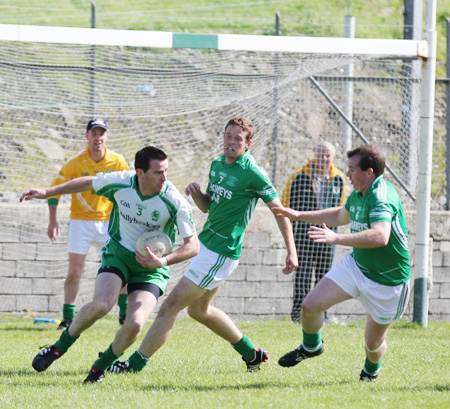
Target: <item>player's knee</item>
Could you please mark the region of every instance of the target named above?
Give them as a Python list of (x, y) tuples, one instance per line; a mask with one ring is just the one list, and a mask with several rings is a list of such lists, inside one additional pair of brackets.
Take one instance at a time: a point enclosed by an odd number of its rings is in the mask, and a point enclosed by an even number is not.
[(206, 312), (198, 307), (199, 306), (192, 306), (192, 305), (188, 307), (187, 311), (189, 316), (194, 319), (198, 321), (200, 321), (206, 316)]
[(111, 310), (112, 306), (108, 301), (96, 301), (91, 304), (91, 314), (97, 318), (100, 318), (104, 316)]
[(177, 315), (180, 310), (181, 310), (177, 305), (176, 300), (170, 299), (170, 295), (163, 303), (160, 308), (158, 313), (158, 317), (168, 316), (172, 316)]
[(386, 348), (387, 350), (387, 345), (385, 341), (380, 342), (379, 340), (374, 341), (368, 340), (367, 339), (365, 347), (368, 353), (377, 353), (383, 350), (383, 348)]
[(81, 268), (72, 268), (70, 269), (69, 269), (65, 282), (68, 283), (79, 282), (81, 278), (83, 273), (83, 269)]
[(301, 310), (304, 312), (302, 313), (307, 315), (310, 314), (316, 314), (314, 313), (320, 312), (317, 308), (316, 304), (314, 302), (310, 297), (306, 297), (301, 307)]
[(129, 337), (138, 337), (141, 332), (143, 328), (145, 323), (144, 322), (140, 322), (136, 320), (126, 320), (123, 326), (124, 329)]

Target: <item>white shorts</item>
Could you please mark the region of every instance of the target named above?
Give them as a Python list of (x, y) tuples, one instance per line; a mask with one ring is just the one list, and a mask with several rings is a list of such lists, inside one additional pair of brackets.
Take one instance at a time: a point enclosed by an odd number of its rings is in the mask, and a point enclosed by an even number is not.
[(69, 224), (68, 237), (68, 252), (73, 253), (87, 255), (90, 248), (94, 244), (99, 251), (103, 247), (109, 238), (108, 229), (109, 221), (91, 221), (71, 219)]
[(207, 249), (201, 242), (200, 244), (200, 250), (198, 255), (192, 258), (191, 262), (184, 274), (185, 276), (201, 288), (210, 290), (214, 289), (225, 282), (228, 277), (237, 267), (240, 261), (238, 260), (231, 259)]
[(351, 255), (346, 255), (339, 263), (335, 264), (325, 276), (332, 280), (346, 292), (354, 298), (358, 298), (369, 315), (379, 324), (388, 324), (401, 317), (406, 309), (409, 299), (410, 294), (409, 287), (409, 281), (396, 286), (388, 286), (377, 283), (365, 276), (358, 267), (354, 259)]

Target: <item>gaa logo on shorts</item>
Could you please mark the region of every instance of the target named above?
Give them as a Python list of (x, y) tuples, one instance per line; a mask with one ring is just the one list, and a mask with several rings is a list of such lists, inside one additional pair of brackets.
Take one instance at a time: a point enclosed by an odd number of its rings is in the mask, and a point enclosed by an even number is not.
[(155, 210), (151, 213), (151, 217), (154, 222), (158, 221), (161, 215), (159, 214), (161, 213), (156, 210)]

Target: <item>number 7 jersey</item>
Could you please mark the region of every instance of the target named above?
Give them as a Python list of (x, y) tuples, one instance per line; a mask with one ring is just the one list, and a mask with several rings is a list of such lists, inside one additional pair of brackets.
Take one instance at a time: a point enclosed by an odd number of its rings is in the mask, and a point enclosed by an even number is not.
[(258, 165), (255, 159), (248, 150), (232, 164), (226, 164), (224, 155), (211, 163), (207, 193), (211, 196), (208, 208), (208, 218), (199, 237), (200, 241), (210, 250), (233, 259), (239, 259), (244, 238), (244, 233), (260, 197), (266, 204), (278, 197), (278, 193), (263, 168)]

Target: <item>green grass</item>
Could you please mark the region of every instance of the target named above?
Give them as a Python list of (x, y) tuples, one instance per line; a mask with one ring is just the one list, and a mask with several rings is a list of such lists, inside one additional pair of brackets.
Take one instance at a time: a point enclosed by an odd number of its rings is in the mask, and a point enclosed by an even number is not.
[[(402, 321), (393, 325), (388, 336), (388, 349), (378, 381), (372, 384), (358, 382), (358, 376), (364, 361), (364, 322), (326, 325), (323, 332), (327, 351), (319, 358), (308, 360), (294, 368), (286, 369), (277, 365), (277, 359), (300, 342), (300, 326), (286, 321), (242, 321), (237, 324), (258, 345), (263, 346), (270, 351), (270, 359), (258, 373), (246, 374), (244, 364), (228, 344), (191, 319), (177, 321), (172, 336), (164, 347), (154, 356), (146, 369), (139, 374), (108, 375), (100, 385), (81, 385), (99, 351), (107, 347), (118, 327), (116, 319), (111, 317), (100, 321), (87, 331), (65, 356), (56, 362), (44, 373), (35, 373), (30, 364), (39, 346), (55, 342), (59, 334), (54, 325), (44, 324), (34, 325), (31, 318), (5, 318), (0, 321), (0, 407), (17, 408), (189, 408), (392, 408), (450, 408), (450, 376), (448, 372), (450, 327), (449, 323), (430, 323), (427, 329)], [(127, 358), (133, 347), (125, 354)]]

